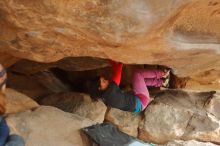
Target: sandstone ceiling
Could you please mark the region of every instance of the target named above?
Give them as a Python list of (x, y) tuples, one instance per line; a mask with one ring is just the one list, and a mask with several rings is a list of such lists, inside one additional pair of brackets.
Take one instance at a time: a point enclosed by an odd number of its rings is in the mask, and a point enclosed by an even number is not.
[(66, 57), (77, 57), (86, 56), (104, 58), (110, 58), (124, 63), (143, 64), (157, 64), (166, 65), (173, 68), (176, 74), (183, 76), (189, 75), (203, 71), (214, 69), (220, 70), (220, 0), (126, 0), (31, 0), (0, 0), (0, 52), (8, 54), (17, 58), (23, 58), (40, 62), (53, 62)]

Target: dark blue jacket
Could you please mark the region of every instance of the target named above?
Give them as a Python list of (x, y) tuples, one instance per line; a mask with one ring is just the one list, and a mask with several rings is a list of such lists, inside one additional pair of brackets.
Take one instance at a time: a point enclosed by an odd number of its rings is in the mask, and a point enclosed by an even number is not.
[(0, 118), (0, 146), (4, 146), (9, 135), (9, 128), (5, 120), (1, 115)]
[(134, 112), (135, 110), (136, 100), (135, 95), (131, 93), (123, 92), (122, 91), (117, 84), (113, 81), (112, 80), (109, 84), (109, 86), (103, 91), (102, 98), (105, 104), (112, 107), (120, 109), (126, 111)]

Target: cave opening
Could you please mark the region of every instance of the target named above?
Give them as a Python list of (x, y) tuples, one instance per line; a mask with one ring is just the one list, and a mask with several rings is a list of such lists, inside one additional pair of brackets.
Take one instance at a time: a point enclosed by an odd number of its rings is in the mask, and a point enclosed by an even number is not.
[[(54, 63), (45, 64), (27, 60), (22, 60), (18, 62), (9, 68), (8, 79), (8, 87), (16, 89), (20, 92), (25, 94), (32, 98), (39, 103), (43, 99), (53, 94), (64, 92), (73, 92), (84, 93), (88, 94), (88, 83), (97, 76), (101, 75), (110, 80), (112, 73), (112, 69), (110, 65), (107, 60), (103, 59), (87, 57), (72, 57), (70, 58), (66, 58)], [(146, 68), (169, 69), (168, 67), (160, 65), (151, 65), (143, 64), (145, 65), (124, 64), (123, 68), (121, 81), (120, 88), (125, 91), (128, 91), (132, 89), (132, 79), (133, 71), (138, 68)], [(169, 84), (169, 88), (173, 89), (180, 88), (184, 88), (186, 82), (186, 78), (180, 78), (175, 75), (171, 72)], [(149, 91), (151, 92), (159, 90), (159, 88), (153, 87), (149, 87)]]

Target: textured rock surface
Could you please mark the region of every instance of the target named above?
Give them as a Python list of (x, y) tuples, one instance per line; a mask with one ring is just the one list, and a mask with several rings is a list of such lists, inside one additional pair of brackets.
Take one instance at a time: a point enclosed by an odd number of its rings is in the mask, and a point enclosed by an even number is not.
[(213, 106), (218, 107), (220, 102), (214, 102), (220, 98), (217, 93), (214, 97), (212, 92), (200, 92), (200, 93), (180, 91), (181, 90), (171, 90), (169, 91), (164, 91), (157, 95), (155, 99), (147, 109), (145, 112), (145, 118), (141, 124), (139, 137), (144, 140), (153, 142), (158, 143), (164, 143), (170, 140), (178, 139), (189, 140), (197, 139), (197, 140), (220, 143), (220, 122), (219, 115), (216, 110), (211, 110)]
[(72, 58), (68, 57), (70, 58), (65, 58), (59, 61), (52, 63), (43, 63), (26, 60), (22, 60), (18, 62), (12, 67), (12, 71), (13, 71), (24, 74), (34, 74), (41, 71), (51, 68), (53, 68), (57, 67), (64, 70), (69, 71), (80, 71), (93, 70), (98, 68), (102, 68), (108, 66), (108, 64), (104, 60), (88, 57), (78, 57)]
[(1, 50), (0, 53), (0, 62), (5, 68), (9, 67), (14, 64), (21, 59), (14, 57), (11, 55), (5, 53), (1, 53)]
[(141, 115), (136, 113), (127, 112), (119, 110), (120, 109), (111, 108), (107, 113), (105, 119), (107, 121), (108, 121), (117, 126), (117, 128), (121, 131), (128, 134), (129, 135), (136, 137), (138, 136), (138, 126), (141, 120)]
[[(19, 73), (32, 74), (50, 67), (57, 67), (67, 70), (79, 70), (92, 69), (103, 65), (87, 58), (86, 60), (74, 58), (73, 60), (65, 57), (82, 57), (86, 56), (113, 59), (124, 63), (143, 64), (158, 64), (168, 66), (172, 68), (178, 77), (191, 77), (188, 82), (177, 80), (188, 89), (205, 90), (216, 89), (220, 89), (219, 82), (220, 58), (220, 0), (116, 0), (77, 0), (73, 1), (65, 0), (40, 0), (36, 1), (32, 0), (0, 0), (0, 61), (4, 66), (8, 67), (23, 58), (41, 62), (59, 62), (43, 65), (38, 63), (26, 64), (29, 67), (20, 69), (22, 65), (14, 66), (12, 70)], [(145, 118), (140, 127), (140, 132), (139, 137), (145, 140), (149, 140), (158, 143), (164, 143), (170, 140), (177, 139), (182, 139), (187, 140), (194, 139), (207, 141), (220, 142), (219, 113), (219, 93), (212, 97), (207, 94), (201, 94), (180, 92), (170, 91), (159, 95), (156, 99), (148, 108), (145, 112)], [(18, 74), (14, 82), (10, 82), (9, 86), (16, 86), (19, 92), (24, 93), (31, 97), (38, 99), (51, 94), (71, 90), (54, 76), (47, 72), (33, 76), (29, 76), (24, 78)], [(95, 104), (80, 104), (81, 108), (89, 107), (88, 109), (74, 112), (87, 117), (95, 117), (88, 111), (97, 106), (101, 106), (99, 102)], [(126, 132), (126, 125), (121, 121), (114, 120), (114, 116), (126, 116), (126, 114), (118, 113), (110, 113), (108, 118), (116, 124), (120, 123)], [(37, 119), (41, 122), (47, 121), (45, 117), (51, 114), (45, 115), (37, 117), (24, 117), (30, 120)], [(64, 133), (61, 128), (60, 135), (53, 131), (51, 131), (54, 137), (43, 140), (46, 141), (51, 138), (59, 140), (59, 136)], [(40, 136), (44, 137), (38, 133), (38, 129), (34, 129), (37, 134), (30, 138), (39, 140)], [(20, 130), (22, 131), (29, 130), (38, 126), (30, 122), (30, 128)], [(32, 115), (42, 110), (40, 109), (33, 112), (26, 112), (26, 114)], [(138, 122), (134, 120), (135, 124), (135, 128), (128, 132), (135, 131)], [(56, 143), (56, 145), (69, 145), (65, 143)], [(68, 99), (62, 103), (67, 104)], [(54, 101), (60, 101), (59, 97)], [(49, 126), (45, 122), (45, 127)], [(27, 139), (31, 137), (26, 135)], [(43, 121), (38, 119), (43, 118)], [(57, 61), (64, 58), (64, 60)]]
[(192, 76), (189, 77), (192, 78), (188, 81), (185, 88), (187, 89), (196, 90), (206, 91), (215, 90), (220, 90), (220, 70), (210, 70), (206, 71), (202, 73)]
[(94, 0), (70, 1), (66, 0), (62, 1), (55, 0), (37, 1), (28, 1), (2, 0), (0, 3), (0, 12), (2, 17), (0, 19), (1, 32), (0, 39), (0, 50), (19, 58), (27, 58), (33, 60), (44, 62), (52, 62), (70, 56), (89, 56), (105, 58), (111, 58), (126, 63), (136, 63), (159, 64), (167, 65), (175, 69), (176, 74), (183, 76), (189, 75), (211, 69), (219, 69), (220, 63), (219, 57), (220, 39), (220, 29), (219, 9), (220, 5), (218, 0), (198, 0), (194, 1), (190, 0), (160, 0), (156, 1), (152, 0), (112, 0), (106, 1)]
[(105, 115), (107, 108), (103, 102), (101, 101), (93, 102), (89, 96), (85, 94), (73, 92), (68, 92), (64, 93), (60, 93), (52, 95), (49, 96), (44, 98), (40, 103), (44, 105), (47, 105), (54, 106), (64, 111), (76, 114), (81, 116), (92, 120), (99, 123), (102, 123), (104, 120)]
[(218, 92), (212, 97), (214, 98), (211, 98), (208, 102), (205, 107), (205, 110), (212, 114), (213, 115), (218, 119), (220, 119), (220, 115), (219, 110), (220, 112), (220, 105), (219, 107), (220, 103), (220, 99), (219, 96), (220, 98), (220, 93)]
[(21, 113), (13, 115), (10, 115), (7, 119), (7, 121), (9, 125), (12, 132), (12, 133), (16, 133), (21, 135), (25, 139), (26, 143), (27, 146), (37, 146), (35, 145), (44, 146), (53, 146), (57, 145), (64, 146), (85, 146), (89, 145), (86, 140), (85, 136), (81, 134), (80, 129), (91, 125), (95, 123), (94, 122), (88, 119), (86, 119), (77, 115), (64, 112), (56, 108), (52, 107), (40, 106), (42, 107), (40, 107), (33, 111), (28, 111)]
[(37, 108), (39, 105), (33, 100), (29, 97), (14, 90), (9, 88), (7, 88), (6, 91), (6, 114), (16, 113), (21, 112), (32, 109)]
[(217, 146), (217, 145), (207, 142), (208, 143), (203, 142), (199, 142), (194, 140), (189, 141), (185, 141), (177, 140), (176, 141), (170, 142), (163, 146)]
[(62, 92), (69, 91), (69, 86), (65, 84), (61, 81), (52, 73), (48, 71), (44, 71), (37, 74), (25, 76), (25, 75), (10, 73), (8, 75), (8, 86), (11, 88), (15, 89), (20, 92), (36, 100), (37, 101), (41, 98), (47, 96), (51, 94)]

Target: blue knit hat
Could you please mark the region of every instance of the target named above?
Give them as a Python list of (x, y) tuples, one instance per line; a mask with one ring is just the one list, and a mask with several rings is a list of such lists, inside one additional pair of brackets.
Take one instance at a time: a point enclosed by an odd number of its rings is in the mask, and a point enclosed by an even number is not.
[(7, 79), (6, 75), (6, 71), (0, 63), (0, 78), (4, 79), (3, 78), (5, 79), (1, 81), (3, 82), (0, 82), (0, 91), (2, 88), (6, 83), (6, 79)]

